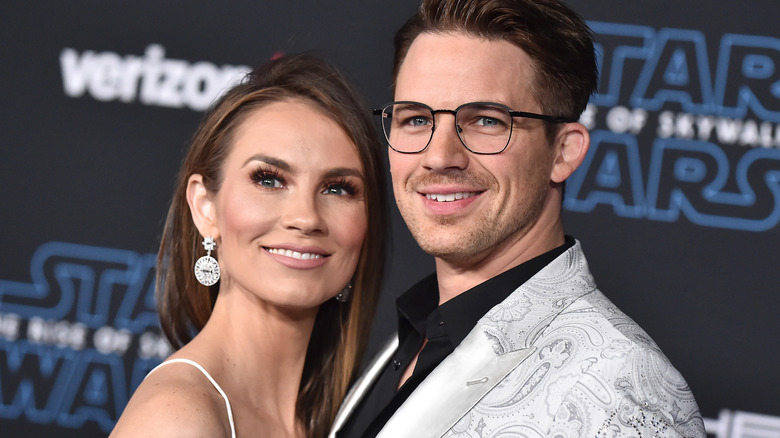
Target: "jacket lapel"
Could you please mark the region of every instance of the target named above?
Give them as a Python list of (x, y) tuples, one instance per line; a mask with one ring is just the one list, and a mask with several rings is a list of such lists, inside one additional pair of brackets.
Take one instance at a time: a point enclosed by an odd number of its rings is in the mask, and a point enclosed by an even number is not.
[[(455, 351), (433, 370), (429, 376), (419, 385), (388, 422), (377, 437), (438, 436), (448, 430), (490, 390), (532, 353), (533, 349), (521, 349), (501, 355), (496, 355), (483, 331), (478, 326), (469, 334)], [(431, 404), (444, 404), (444, 409), (431, 409)]]
[[(442, 436), (492, 389), (534, 352), (533, 343), (555, 317), (580, 297), (596, 289), (578, 241), (574, 246), (556, 259), (487, 313), (463, 341), (415, 390), (396, 412), (377, 436), (382, 438), (414, 436)], [(340, 427), (391, 358), (398, 345), (397, 337), (393, 337), (361, 377), (347, 396), (335, 420), (334, 431)]]
[(540, 271), (487, 313), (463, 341), (415, 390), (390, 419), (377, 437), (442, 436), (477, 404), (481, 398), (533, 353), (533, 342), (549, 325), (556, 316), (580, 297), (596, 289), (579, 243), (576, 244)]
[(342, 403), (337, 413), (330, 433), (327, 438), (335, 438), (336, 432), (340, 430), (344, 423), (377, 379), (378, 379), (386, 365), (390, 360), (398, 347), (399, 343), (397, 335), (394, 335), (382, 348), (371, 361), (367, 368), (350, 389)]

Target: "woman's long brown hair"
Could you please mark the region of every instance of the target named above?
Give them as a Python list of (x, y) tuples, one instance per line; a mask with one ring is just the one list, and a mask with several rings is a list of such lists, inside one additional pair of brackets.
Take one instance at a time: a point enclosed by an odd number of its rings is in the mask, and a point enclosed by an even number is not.
[(387, 232), (386, 195), (382, 150), (368, 109), (360, 97), (339, 71), (327, 63), (309, 55), (284, 56), (252, 71), (243, 81), (226, 92), (205, 115), (193, 138), (179, 173), (160, 244), (157, 265), (157, 304), (163, 330), (173, 348), (178, 349), (191, 340), (204, 326), (211, 314), (219, 288), (219, 284), (208, 287), (196, 282), (193, 272), (195, 260), (205, 254), (201, 244), (202, 239), (192, 220), (186, 198), (187, 181), (192, 174), (201, 174), (207, 189), (214, 194), (219, 190), (223, 179), (222, 165), (229, 152), (236, 130), (252, 111), (269, 103), (292, 99), (302, 99), (318, 106), (345, 131), (355, 145), (364, 169), (366, 210), (368, 225), (353, 281), (352, 300), (344, 304), (331, 299), (320, 306), (306, 356), (296, 409), (297, 417), (305, 427), (307, 437), (325, 437), (341, 402), (356, 372), (366, 345), (381, 286), (384, 263), (385, 237)]

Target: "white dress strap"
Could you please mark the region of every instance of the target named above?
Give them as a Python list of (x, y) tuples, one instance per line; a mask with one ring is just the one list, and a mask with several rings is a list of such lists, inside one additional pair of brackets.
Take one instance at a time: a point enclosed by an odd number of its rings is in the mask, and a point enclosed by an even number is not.
[(231, 437), (236, 438), (236, 434), (231, 405), (226, 394), (208, 372), (200, 365), (192, 360), (181, 358), (175, 358), (161, 363), (153, 369), (146, 375), (148, 376), (159, 368), (165, 365), (173, 363), (185, 363), (193, 366), (203, 373), (217, 390), (224, 400), (227, 408), (227, 412), (231, 431)]

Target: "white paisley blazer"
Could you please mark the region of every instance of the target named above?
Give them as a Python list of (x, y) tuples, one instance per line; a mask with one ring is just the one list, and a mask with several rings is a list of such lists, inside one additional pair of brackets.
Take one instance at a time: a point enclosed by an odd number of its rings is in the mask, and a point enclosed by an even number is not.
[[(706, 437), (699, 410), (687, 383), (645, 332), (610, 302), (597, 288), (579, 243), (557, 258), (485, 315), (457, 348), (415, 390), (385, 425), (378, 437), (467, 437), (471, 438), (512, 437), (598, 438), (607, 437)], [(334, 425), (334, 434), (389, 360), (398, 344), (395, 338), (380, 354), (345, 399)]]

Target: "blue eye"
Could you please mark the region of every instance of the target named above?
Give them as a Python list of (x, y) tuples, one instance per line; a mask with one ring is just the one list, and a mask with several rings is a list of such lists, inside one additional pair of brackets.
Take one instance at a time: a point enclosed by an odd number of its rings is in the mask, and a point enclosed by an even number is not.
[(418, 116), (416, 117), (410, 118), (408, 122), (407, 123), (411, 126), (416, 127), (425, 126), (429, 124), (428, 119), (422, 116)]
[(284, 181), (279, 175), (276, 171), (270, 170), (258, 169), (251, 173), (251, 178), (254, 183), (262, 187), (267, 188), (279, 188), (284, 186)]
[(487, 117), (482, 117), (475, 123), (480, 126), (489, 127), (498, 126), (502, 124), (503, 123), (499, 120), (495, 118)]
[(322, 193), (329, 195), (344, 196), (354, 196), (357, 192), (357, 188), (351, 182), (344, 180), (339, 181), (327, 184)]
[(333, 186), (327, 188), (325, 192), (328, 194), (335, 195), (343, 195), (347, 194), (346, 190), (344, 188)]
[(264, 176), (260, 181), (259, 184), (265, 187), (273, 188), (277, 187), (281, 187), (281, 182), (276, 178), (268, 176)]

